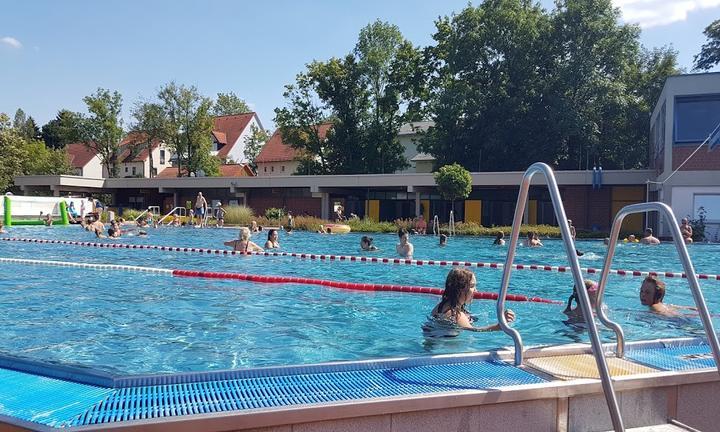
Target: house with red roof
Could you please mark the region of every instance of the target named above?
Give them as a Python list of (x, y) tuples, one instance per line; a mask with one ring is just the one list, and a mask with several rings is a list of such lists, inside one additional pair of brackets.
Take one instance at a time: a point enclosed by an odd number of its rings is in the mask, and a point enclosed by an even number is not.
[(252, 135), (253, 128), (264, 130), (259, 118), (255, 112), (214, 117), (214, 126), (212, 134), (213, 145), (211, 153), (224, 161), (239, 163), (244, 163), (248, 162), (244, 154), (246, 140)]
[(66, 152), (71, 166), (73, 167), (73, 175), (91, 178), (104, 178), (104, 172), (100, 157), (98, 156), (83, 143), (73, 143), (66, 146)]
[(120, 142), (120, 152), (117, 161), (118, 177), (133, 177), (148, 178), (157, 176), (158, 173), (171, 166), (171, 153), (165, 143), (155, 139), (152, 144), (152, 152), (153, 166), (151, 172), (150, 163), (150, 154), (147, 143), (143, 134), (131, 132)]
[[(256, 175), (249, 164), (224, 164), (219, 166), (220, 170), (219, 177), (252, 177)], [(171, 178), (178, 177), (178, 167), (167, 167), (156, 176), (159, 178)], [(186, 176), (186, 171), (183, 169), (183, 176)]]
[[(300, 164), (300, 152), (284, 142), (279, 128), (262, 148), (255, 161), (257, 168), (257, 176), (286, 176), (295, 174)], [(322, 140), (333, 125), (330, 122), (318, 126), (318, 133)]]

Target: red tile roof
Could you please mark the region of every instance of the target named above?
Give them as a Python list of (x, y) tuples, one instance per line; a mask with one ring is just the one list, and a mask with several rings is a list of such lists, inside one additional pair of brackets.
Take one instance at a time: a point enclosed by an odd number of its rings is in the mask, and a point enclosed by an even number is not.
[[(278, 129), (263, 147), (260, 152), (255, 161), (257, 163), (282, 162), (296, 160), (299, 155), (299, 152), (283, 142), (280, 129)], [(321, 138), (325, 138), (333, 123), (325, 123), (318, 126), (318, 133)]]
[(213, 131), (212, 133), (216, 141), (221, 144), (227, 144), (227, 137), (225, 133), (218, 131)]
[(219, 150), (217, 156), (221, 158), (227, 157), (227, 156), (234, 146), (238, 138), (242, 133), (256, 114), (252, 112), (240, 114), (215, 117), (213, 131), (223, 133), (226, 137), (226, 145)]
[[(134, 162), (143, 162), (150, 156), (145, 141), (145, 135), (141, 133), (131, 132), (121, 141), (120, 146), (121, 151), (118, 160), (123, 163)], [(152, 148), (155, 149), (160, 145), (160, 140), (156, 139), (153, 143)], [(137, 148), (138, 145), (142, 145), (142, 148)]]
[(87, 147), (84, 143), (73, 143), (66, 146), (66, 151), (70, 163), (73, 168), (82, 168), (96, 156), (94, 152)]
[[(248, 164), (225, 164), (220, 166), (220, 177), (232, 177), (255, 176), (255, 174)], [(162, 178), (172, 178), (178, 176), (178, 167), (167, 167), (156, 176)]]

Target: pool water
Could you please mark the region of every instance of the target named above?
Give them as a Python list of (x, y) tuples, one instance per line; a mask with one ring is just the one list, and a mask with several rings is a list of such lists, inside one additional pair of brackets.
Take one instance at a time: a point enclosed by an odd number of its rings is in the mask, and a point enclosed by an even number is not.
[[(312, 285), (259, 283), (174, 277), (122, 271), (36, 266), (1, 263), (0, 268), (0, 353), (51, 362), (87, 366), (119, 373), (156, 373), (210, 370), (478, 351), (511, 345), (511, 339), (502, 332), (483, 333), (463, 332), (456, 338), (425, 338), (421, 329), (438, 298), (430, 295), (383, 292), (357, 292)], [(95, 263), (115, 263), (153, 267), (297, 276), (345, 281), (442, 287), (449, 267), (396, 265), (307, 260), (289, 257), (221, 256), (151, 250), (104, 249), (74, 246), (0, 241), (0, 257), (5, 257)], [(623, 325), (627, 340), (703, 335), (698, 317), (665, 319), (649, 314), (637, 299), (641, 278), (611, 276), (606, 296), (611, 318)], [(528, 346), (588, 341), (585, 331), (563, 324), (562, 305), (508, 302), (518, 317), (515, 324)], [(456, 237), (444, 248), (437, 247), (437, 237), (413, 236), (417, 259), (505, 262), (506, 248), (493, 246), (490, 238)], [(236, 229), (161, 228), (149, 231), (149, 238), (123, 237), (122, 243), (221, 248), (222, 242), (236, 237)], [(669, 243), (654, 247), (620, 244), (612, 267), (632, 270), (683, 271), (673, 245)], [(572, 291), (571, 274), (518, 270), (513, 273), (509, 292), (565, 301)], [(325, 235), (298, 232), (281, 236), (282, 251), (361, 255), (358, 245), (361, 234)], [(567, 265), (561, 241), (544, 239), (544, 248), (518, 248), (516, 263)], [(77, 227), (12, 227), (10, 236), (32, 238), (96, 241), (93, 236)], [(720, 245), (692, 245), (689, 249), (698, 273), (720, 274)], [(586, 254), (579, 259), (583, 267), (602, 267), (605, 249), (601, 241), (578, 241), (578, 248)], [(692, 305), (692, 298), (685, 279), (667, 279), (666, 303)], [(478, 290), (497, 292), (502, 274), (501, 270), (477, 268)], [(470, 308), (480, 326), (495, 321), (495, 301), (474, 301)], [(711, 312), (720, 313), (720, 281), (700, 281)], [(394, 257), (395, 235), (374, 235), (379, 250), (366, 256)], [(601, 335), (605, 342), (613, 341), (614, 333), (604, 330)], [(264, 238), (255, 236), (256, 243), (264, 244)]]

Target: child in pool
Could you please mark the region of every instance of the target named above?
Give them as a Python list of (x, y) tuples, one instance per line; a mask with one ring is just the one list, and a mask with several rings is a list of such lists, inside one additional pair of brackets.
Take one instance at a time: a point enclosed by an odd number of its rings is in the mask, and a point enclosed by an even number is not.
[(684, 315), (681, 310), (697, 311), (696, 307), (672, 305), (663, 303), (664, 296), (666, 292), (666, 286), (664, 282), (660, 280), (655, 276), (648, 276), (644, 279), (640, 289), (639, 297), (642, 305), (648, 306), (650, 311), (665, 316), (679, 316)]
[[(500, 330), (499, 324), (495, 324), (482, 327), (477, 327), (473, 326), (472, 317), (465, 307), (472, 302), (477, 283), (475, 275), (472, 271), (462, 268), (453, 268), (449, 273), (446, 279), (445, 288), (441, 300), (430, 313), (433, 319), (450, 323), (457, 327), (467, 330), (482, 332), (487, 331), (495, 331)], [(505, 318), (509, 324), (515, 320), (515, 313), (509, 309), (505, 311)]]
[[(569, 317), (570, 322), (583, 322), (585, 321), (582, 310), (578, 302), (577, 293), (577, 287), (574, 287), (574, 292), (568, 299), (566, 309), (562, 312)], [(589, 298), (591, 307), (593, 312), (597, 306), (598, 284), (592, 280), (587, 279), (583, 282)], [(573, 299), (576, 303), (575, 308), (572, 308)]]

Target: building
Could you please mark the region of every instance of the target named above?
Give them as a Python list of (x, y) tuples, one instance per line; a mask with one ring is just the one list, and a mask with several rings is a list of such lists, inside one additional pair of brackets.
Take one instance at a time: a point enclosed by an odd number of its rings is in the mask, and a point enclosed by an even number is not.
[[(300, 163), (300, 152), (284, 142), (279, 128), (277, 129), (271, 137), (265, 144), (256, 158), (257, 172), (257, 176), (284, 176), (296, 174)], [(332, 125), (331, 123), (318, 125), (317, 133), (320, 139), (324, 140)]]
[[(685, 217), (697, 218), (699, 208), (703, 207), (707, 214), (706, 237), (720, 241), (720, 147), (709, 153), (707, 144), (697, 149), (720, 123), (720, 73), (702, 73), (672, 76), (667, 79), (651, 116), (650, 133), (650, 165), (655, 174), (648, 184), (648, 193), (650, 200), (659, 200), (671, 206), (677, 219)], [(668, 235), (667, 227), (659, 220), (651, 223), (658, 226), (660, 235)]]
[(435, 162), (435, 158), (428, 154), (418, 152), (417, 147), (421, 134), (425, 132), (435, 124), (431, 121), (423, 121), (421, 122), (411, 122), (402, 125), (398, 132), (398, 139), (404, 150), (404, 156), (409, 164), (408, 168), (398, 172), (407, 173), (427, 173), (432, 172), (433, 166)]
[(66, 146), (66, 152), (68, 156), (68, 160), (73, 170), (73, 174), (76, 176), (92, 178), (103, 178), (104, 171), (100, 157), (91, 150), (83, 143), (73, 143)]
[(165, 169), (170, 166), (171, 154), (167, 146), (159, 140), (154, 140), (152, 144), (152, 156), (153, 162), (152, 173), (150, 166), (150, 154), (145, 140), (142, 134), (135, 133), (131, 133), (120, 143), (120, 153), (117, 164), (118, 174), (119, 177), (138, 177), (147, 178), (156, 176)]
[(253, 129), (264, 130), (260, 121), (255, 112), (215, 117), (212, 135), (213, 143), (211, 153), (224, 161), (238, 163), (243, 163), (248, 161), (244, 154), (246, 140), (252, 135)]

